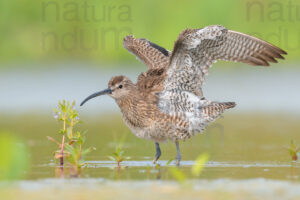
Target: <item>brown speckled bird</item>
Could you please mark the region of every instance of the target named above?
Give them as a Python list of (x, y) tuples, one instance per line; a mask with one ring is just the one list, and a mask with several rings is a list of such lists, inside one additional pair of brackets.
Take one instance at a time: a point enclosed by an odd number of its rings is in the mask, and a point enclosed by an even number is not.
[(93, 94), (86, 98), (81, 104), (82, 105), (91, 98), (102, 95), (107, 94), (113, 98), (119, 106), (126, 124), (137, 137), (154, 140), (156, 148), (156, 154), (154, 160), (155, 163), (162, 154), (158, 143), (168, 140), (175, 142), (177, 151), (176, 162), (178, 166), (181, 159), (179, 147), (179, 140), (186, 140), (197, 133), (201, 133), (209, 123), (214, 121), (227, 109), (235, 107), (235, 102), (221, 102), (209, 101), (203, 96), (202, 85), (208, 72), (209, 67), (218, 60), (241, 62), (252, 65), (263, 66), (268, 66), (270, 62), (277, 63), (276, 58), (283, 59), (282, 54), (287, 54), (283, 50), (271, 44), (259, 39), (239, 32), (228, 30), (222, 26), (218, 25), (214, 25), (199, 29), (187, 29), (181, 32), (171, 52), (145, 39), (134, 38), (133, 36), (128, 36), (124, 38), (124, 47), (149, 67), (148, 71), (139, 75), (136, 85), (128, 78), (124, 76), (118, 76), (112, 77), (108, 84), (108, 89)]

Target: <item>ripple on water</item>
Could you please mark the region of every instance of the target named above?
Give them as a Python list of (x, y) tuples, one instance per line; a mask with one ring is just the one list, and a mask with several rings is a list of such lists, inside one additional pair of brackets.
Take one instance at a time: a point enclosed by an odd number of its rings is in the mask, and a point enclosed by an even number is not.
[[(300, 165), (297, 163), (293, 164), (288, 162), (285, 163), (281, 162), (259, 163), (239, 162), (222, 162), (210, 161), (205, 164), (206, 169), (207, 168), (215, 167), (226, 168), (235, 168), (233, 167), (246, 168), (254, 167), (263, 168), (285, 168), (289, 167), (300, 168)], [(95, 168), (106, 167), (108, 168), (113, 167), (117, 164), (116, 163), (112, 161), (88, 161), (87, 163), (87, 167)], [(123, 161), (120, 165), (131, 167), (144, 167), (151, 166), (153, 165), (152, 161), (135, 161), (131, 160), (133, 161)], [(194, 165), (196, 163), (193, 161), (181, 161), (180, 165), (183, 167), (190, 167)], [(167, 166), (168, 161), (164, 160), (161, 160), (157, 163), (161, 166)], [(174, 166), (176, 162), (172, 161), (169, 166)], [(266, 172), (269, 169), (265, 169)]]

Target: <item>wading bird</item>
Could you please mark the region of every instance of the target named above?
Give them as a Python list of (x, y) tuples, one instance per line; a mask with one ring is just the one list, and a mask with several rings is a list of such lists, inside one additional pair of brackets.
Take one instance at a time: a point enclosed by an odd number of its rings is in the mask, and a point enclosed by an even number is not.
[(219, 102), (207, 100), (204, 96), (202, 90), (202, 85), (208, 72), (209, 67), (218, 60), (241, 62), (258, 66), (268, 66), (270, 62), (277, 63), (276, 58), (284, 59), (281, 54), (287, 54), (285, 51), (271, 44), (259, 39), (239, 32), (228, 30), (222, 26), (218, 25), (213, 25), (200, 29), (187, 29), (181, 32), (174, 44), (173, 51), (171, 52), (145, 39), (135, 38), (132, 36), (125, 36), (123, 44), (125, 48), (149, 67), (148, 71), (140, 74), (136, 84), (128, 78), (124, 76), (116, 76), (111, 78), (106, 89), (88, 96), (81, 104), (81, 106), (90, 99), (102, 95), (107, 94), (115, 100), (119, 107), (123, 115), (123, 119), (126, 124), (137, 137), (154, 140), (156, 148), (156, 154), (153, 162), (155, 163), (161, 155), (159, 143), (169, 139), (175, 143), (177, 151), (176, 162), (178, 166), (181, 159), (181, 155), (179, 147), (179, 140), (186, 140), (197, 133), (201, 133), (210, 123), (214, 121), (227, 109), (235, 107), (235, 102)]

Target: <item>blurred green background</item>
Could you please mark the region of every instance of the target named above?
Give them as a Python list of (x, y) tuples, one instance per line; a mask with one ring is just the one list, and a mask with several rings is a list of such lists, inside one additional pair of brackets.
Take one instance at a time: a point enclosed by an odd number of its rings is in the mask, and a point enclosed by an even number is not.
[(299, 10), (300, 6), (297, 0), (284, 0), (280, 1), (268, 0), (229, 0), (225, 1), (215, 0), (199, 0), (175, 1), (167, 0), (163, 1), (157, 0), (146, 1), (132, 0), (90, 0), (86, 1), (70, 0), (43, 0), (39, 1), (33, 0), (0, 1), (0, 61), (1, 67), (7, 67), (6, 63), (40, 63), (48, 61), (55, 62), (74, 60), (101, 63), (119, 64), (124, 62), (133, 63), (135, 59), (122, 48), (122, 39), (125, 35), (133, 34), (137, 37), (146, 38), (168, 49), (172, 49), (173, 43), (180, 32), (187, 27), (198, 28), (213, 24), (222, 24), (227, 28), (255, 35), (284, 49), (290, 53), (287, 57), (289, 61), (297, 60), (300, 52), (300, 30), (299, 26), (300, 16)]

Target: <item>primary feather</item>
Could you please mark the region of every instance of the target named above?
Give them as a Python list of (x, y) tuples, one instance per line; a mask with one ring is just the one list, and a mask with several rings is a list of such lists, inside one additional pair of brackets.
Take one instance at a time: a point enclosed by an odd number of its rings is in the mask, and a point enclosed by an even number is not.
[(135, 38), (132, 36), (126, 36), (123, 41), (123, 45), (127, 50), (133, 54), (141, 61), (145, 64), (151, 69), (154, 69), (166, 67), (168, 63), (168, 59), (170, 52), (164, 48), (145, 39), (139, 38)]

